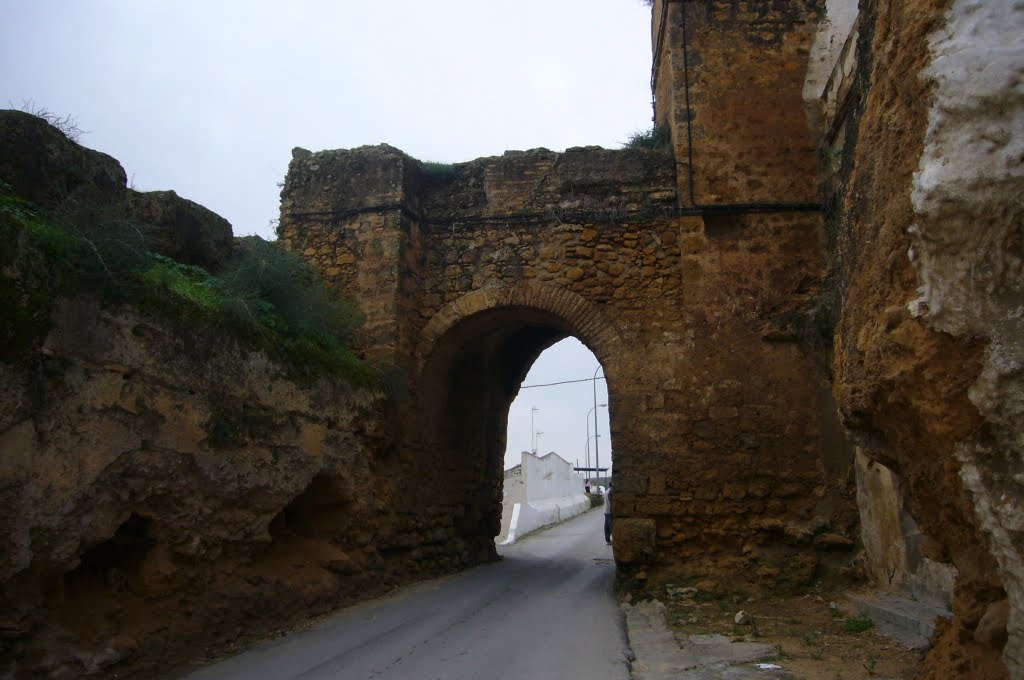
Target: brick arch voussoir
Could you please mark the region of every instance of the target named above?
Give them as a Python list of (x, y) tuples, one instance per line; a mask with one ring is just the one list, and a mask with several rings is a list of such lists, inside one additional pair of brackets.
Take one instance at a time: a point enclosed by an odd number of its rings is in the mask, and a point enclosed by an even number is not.
[(522, 282), (508, 286), (479, 289), (466, 294), (446, 305), (431, 318), (422, 330), (416, 353), (417, 366), (421, 372), (441, 339), (462, 320), (484, 311), (506, 307), (526, 307), (540, 310), (553, 314), (566, 322), (581, 341), (590, 348), (606, 370), (620, 352), (623, 345), (617, 328), (602, 310), (585, 298), (563, 287), (548, 283)]

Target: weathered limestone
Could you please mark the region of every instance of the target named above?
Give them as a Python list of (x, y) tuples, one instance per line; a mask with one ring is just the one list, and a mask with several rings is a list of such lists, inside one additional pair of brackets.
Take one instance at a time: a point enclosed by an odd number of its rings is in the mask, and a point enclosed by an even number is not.
[(843, 68), (847, 63), (843, 54), (848, 41), (855, 28), (859, 4), (857, 0), (826, 0), (824, 16), (818, 23), (816, 32), (808, 60), (803, 92), (804, 101), (815, 108), (827, 94), (826, 89), (837, 65)]
[[(460, 508), (409, 502), (405, 487), (416, 487), (416, 469), (398, 459), (387, 417), (387, 397), (378, 390), (354, 390), (341, 380), (298, 378), (294, 370), (242, 345), (232, 333), (194, 315), (186, 321), (79, 294), (33, 307), (32, 282), (52, 274), (6, 250), (0, 274), (4, 304), (0, 316), (0, 674), (14, 677), (161, 674), (208, 651), (255, 640), (345, 602), (480, 561), (453, 529)], [(171, 193), (138, 194), (124, 187), (124, 174), (116, 160), (72, 143), (39, 119), (17, 112), (0, 112), (3, 179), (20, 193), (34, 198), (48, 221), (84, 214), (156, 221), (159, 248), (184, 260), (213, 265), (231, 252), (230, 226), (222, 218)], [(21, 236), (1, 211), (5, 233)]]
[(202, 206), (179, 196), (173, 191), (136, 192), (129, 191), (127, 209), (128, 216), (155, 227), (156, 250), (180, 262), (197, 265), (215, 271), (226, 262), (232, 253), (233, 238), (232, 227), (227, 220)]
[(99, 221), (140, 223), (153, 240), (152, 249), (179, 261), (215, 270), (229, 258), (232, 252), (232, 227), (228, 221), (204, 207), (179, 196), (173, 191), (138, 192), (127, 187), (126, 174), (119, 161), (103, 153), (82, 147), (38, 117), (20, 111), (0, 110), (0, 180), (10, 185), (13, 194), (46, 210), (52, 219), (71, 223), (83, 217)]
[(882, 589), (896, 591), (916, 600), (947, 608), (952, 601), (956, 571), (951, 565), (937, 562), (926, 557), (922, 553), (927, 537), (919, 529), (913, 517), (904, 506), (905, 499), (898, 475), (877, 461), (872, 461), (859, 450), (855, 459), (862, 544), (866, 554), (866, 568), (873, 583)]
[[(871, 467), (879, 464), (899, 474), (899, 506), (910, 513), (922, 531), (922, 559), (956, 568), (953, 623), (943, 628), (921, 671), (924, 677), (1015, 677), (1022, 672), (1020, 501), (1024, 493), (1018, 481), (1021, 457), (1021, 287), (1021, 151), (1020, 34), (1024, 10), (1009, 2), (861, 2), (854, 50), (856, 68), (840, 67), (842, 85), (826, 95), (842, 97), (825, 129), (825, 189), (836, 209), (830, 217), (832, 289), (842, 310), (836, 340), (836, 395), (843, 421)], [(903, 541), (880, 541), (871, 569), (897, 568)], [(876, 515), (891, 493), (876, 493), (868, 506)], [(863, 530), (870, 533), (871, 520), (862, 514)]]
[(381, 557), (406, 523), (396, 518), (388, 482), (373, 472), (387, 443), (379, 394), (354, 392), (338, 381), (300, 385), (262, 354), (245, 351), (218, 329), (193, 323), (185, 330), (127, 307), (110, 307), (80, 296), (59, 304), (46, 342), (33, 361), (1, 363), (0, 436), (0, 604), (3, 646), (0, 669), (20, 677), (39, 673), (70, 677), (121, 662), (118, 672), (155, 672), (195, 658), (196, 650), (266, 634), (274, 627), (405, 580), (410, 569)]
[(12, 187), (16, 195), (41, 206), (54, 207), (62, 202), (73, 200), (94, 204), (115, 203), (124, 199), (128, 190), (126, 173), (120, 163), (111, 156), (82, 147), (72, 142), (61, 132), (34, 115), (19, 111), (6, 110), (0, 113), (0, 178)]
[(928, 35), (932, 62), (920, 75), (934, 86), (924, 149), (911, 196), (917, 220), (911, 227), (911, 258), (917, 272), (919, 297), (910, 303), (911, 312), (934, 328), (958, 337), (983, 337), (987, 343), (979, 375), (968, 391), (969, 399), (984, 419), (984, 429), (958, 445), (956, 455), (962, 466), (960, 476), (974, 503), (978, 524), (988, 534), (1009, 599), (1008, 634), (1003, 656), (1011, 674), (1024, 674), (1024, 430), (1024, 257), (1024, 135), (1024, 43), (1024, 8), (1017, 3), (955, 0), (946, 12), (944, 26)]

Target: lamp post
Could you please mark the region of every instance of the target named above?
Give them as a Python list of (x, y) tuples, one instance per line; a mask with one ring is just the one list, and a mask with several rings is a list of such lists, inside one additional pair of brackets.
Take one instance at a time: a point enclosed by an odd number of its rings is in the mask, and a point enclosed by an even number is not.
[(595, 434), (591, 435), (588, 430), (588, 435), (587, 440), (585, 444), (585, 454), (587, 458), (587, 465), (589, 469), (589, 441), (597, 438), (601, 435)]
[(534, 446), (534, 455), (538, 454), (537, 453), (539, 438), (545, 433), (542, 431), (536, 431), (535, 435)]
[[(597, 374), (602, 368), (599, 364), (595, 371), (592, 380), (594, 410), (595, 412), (595, 435), (597, 434), (598, 428), (596, 410), (598, 407), (596, 399), (596, 382)], [(600, 474), (599, 467), (600, 469), (599, 460), (599, 445), (598, 440), (595, 436), (595, 464), (594, 466), (597, 470), (598, 474)]]
[(533, 445), (532, 452), (535, 456), (537, 451), (536, 440), (536, 432), (534, 424), (534, 415), (539, 409), (533, 405), (531, 408), (531, 437)]
[(586, 419), (586, 430), (587, 434), (586, 449), (587, 467), (590, 468), (589, 449), (589, 442), (591, 438), (589, 427), (590, 414), (595, 412), (595, 436), (597, 433), (597, 424), (596, 409), (602, 407), (607, 407), (607, 404), (595, 404), (595, 406), (588, 411)]
[(587, 470), (587, 478), (589, 479), (591, 470), (589, 470), (590, 466), (589, 443), (591, 437), (589, 431), (589, 419), (587, 425), (587, 438), (585, 442), (585, 463)]

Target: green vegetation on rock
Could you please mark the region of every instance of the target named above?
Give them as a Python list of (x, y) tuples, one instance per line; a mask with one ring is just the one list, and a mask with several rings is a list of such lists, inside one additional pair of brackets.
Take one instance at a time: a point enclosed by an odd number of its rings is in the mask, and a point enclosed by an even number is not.
[(359, 385), (374, 383), (373, 371), (347, 350), (347, 342), (362, 320), (357, 308), (333, 300), (308, 262), (274, 243), (253, 236), (237, 240), (233, 257), (214, 275), (201, 266), (186, 264), (155, 252), (152, 226), (128, 217), (122, 205), (101, 209), (73, 204), (48, 215), (13, 193), (10, 186), (0, 182), (0, 238), (10, 245), (0, 257), (3, 270), (0, 280), (0, 335), (6, 356), (31, 350), (46, 332), (52, 304), (58, 295), (88, 291), (117, 302), (128, 302), (179, 321), (225, 328), (250, 347), (261, 349), (304, 375), (332, 373)]
[(858, 617), (847, 618), (844, 624), (844, 630), (849, 633), (859, 633), (871, 629), (873, 626), (873, 622), (868, 616), (856, 616)]

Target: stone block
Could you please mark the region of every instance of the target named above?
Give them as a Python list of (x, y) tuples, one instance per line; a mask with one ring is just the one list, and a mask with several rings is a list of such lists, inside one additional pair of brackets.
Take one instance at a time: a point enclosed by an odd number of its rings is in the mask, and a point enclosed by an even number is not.
[(709, 410), (709, 416), (713, 419), (725, 419), (738, 417), (738, 409), (734, 406), (712, 406)]
[(614, 553), (616, 562), (641, 564), (652, 562), (655, 556), (656, 546), (656, 522), (651, 519), (627, 518), (616, 518), (613, 525)]
[(745, 484), (736, 482), (729, 483), (726, 483), (723, 487), (722, 494), (727, 499), (740, 500), (746, 497), (747, 493)]

